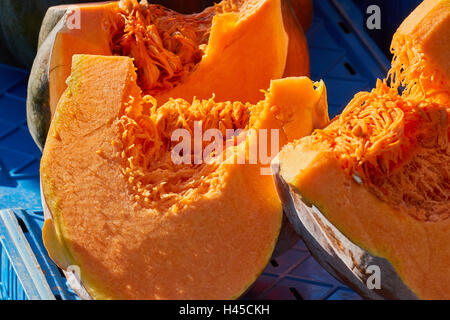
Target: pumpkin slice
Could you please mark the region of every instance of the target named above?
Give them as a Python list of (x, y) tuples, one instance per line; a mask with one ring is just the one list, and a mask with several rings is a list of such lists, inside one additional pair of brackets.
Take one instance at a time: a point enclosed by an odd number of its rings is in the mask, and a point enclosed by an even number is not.
[[(265, 99), (256, 104), (195, 99), (190, 103), (182, 99), (172, 99), (160, 106), (152, 96), (142, 96), (132, 59), (127, 57), (75, 55), (67, 89), (59, 102), (44, 151), (41, 166), (41, 180), (46, 220), (43, 232), (44, 242), (52, 258), (62, 268), (68, 270), (75, 265), (81, 269), (81, 275), (76, 289), (84, 298), (107, 299), (226, 299), (239, 297), (261, 273), (272, 254), (281, 227), (282, 211), (270, 173), (270, 161), (276, 154), (276, 142), (281, 146), (310, 133), (322, 120), (317, 116), (326, 113), (325, 87), (322, 82), (314, 85), (308, 78), (289, 78), (273, 81)], [(216, 141), (224, 149), (210, 148), (207, 132), (223, 132)], [(191, 132), (186, 149), (179, 149), (179, 137)], [(225, 138), (228, 130), (242, 129), (243, 133)], [(193, 139), (200, 128), (205, 135), (203, 142)], [(172, 136), (182, 129), (182, 133), (174, 140)], [(258, 146), (256, 159), (253, 147)]]
[[(450, 264), (450, 107), (448, 97), (448, 82), (441, 82), (448, 74), (448, 60), (442, 59), (449, 54), (447, 46), (450, 30), (447, 26), (450, 10), (449, 1), (424, 1), (401, 26), (393, 40), (394, 58), (388, 81), (379, 81), (374, 91), (358, 93), (340, 116), (324, 129), (315, 131), (313, 135), (285, 146), (272, 165), (278, 190), (289, 219), (321, 265), (337, 278), (342, 280), (366, 298), (379, 299), (450, 299), (450, 276), (447, 271)], [(444, 52), (432, 52), (439, 42)], [(405, 90), (399, 95), (402, 86)]]
[[(370, 298), (389, 298), (406, 299), (417, 297), (428, 299), (450, 299), (450, 276), (446, 271), (450, 262), (450, 179), (449, 108), (435, 103), (415, 103), (394, 95), (390, 99), (387, 91), (393, 90), (381, 84), (371, 93), (359, 93), (339, 117), (327, 128), (284, 148), (279, 155), (278, 164), (274, 162), (273, 168), (276, 173), (280, 192), (285, 202), (285, 209), (296, 229), (303, 237), (314, 241), (308, 243), (317, 258), (332, 273), (343, 279), (364, 296)], [(380, 268), (380, 287), (370, 290), (367, 286), (374, 267)]]
[(306, 40), (291, 7), (280, 0), (226, 0), (197, 14), (183, 15), (157, 5), (148, 4), (144, 1), (140, 4), (135, 0), (124, 0), (112, 2), (89, 4), (78, 6), (61, 6), (50, 8), (41, 29), (40, 46), (30, 77), (27, 104), (28, 123), (32, 135), (39, 146), (43, 146), (50, 122), (58, 102), (66, 87), (65, 81), (70, 73), (71, 63), (73, 54), (119, 55), (133, 57), (138, 70), (138, 83), (143, 91), (157, 98), (160, 104), (173, 97), (191, 100), (194, 96), (200, 99), (209, 99), (213, 93), (219, 101), (234, 100), (255, 103), (264, 97), (259, 89), (268, 87), (270, 80), (281, 78), (284, 74), (288, 76), (309, 75), (309, 60)]

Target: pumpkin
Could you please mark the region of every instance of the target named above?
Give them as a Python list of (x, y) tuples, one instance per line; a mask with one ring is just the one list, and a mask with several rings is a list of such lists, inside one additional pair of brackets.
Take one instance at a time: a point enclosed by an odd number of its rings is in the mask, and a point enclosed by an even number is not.
[[(195, 15), (181, 15), (158, 5), (138, 4), (136, 0), (121, 0), (123, 1), (82, 5), (77, 8), (64, 6), (50, 8), (42, 26), (40, 38), (41, 44), (32, 69), (28, 87), (27, 108), (28, 125), (31, 133), (40, 148), (44, 145), (49, 125), (57, 103), (66, 86), (65, 81), (69, 74), (72, 56), (78, 54), (122, 55), (134, 58), (138, 71), (139, 84), (145, 92), (154, 95), (161, 104), (171, 97), (183, 98), (190, 100), (195, 96), (202, 99), (214, 94), (218, 100), (241, 100), (255, 103), (264, 96), (259, 90), (268, 86), (270, 80), (288, 76), (309, 75), (309, 59), (306, 39), (290, 7), (279, 0), (226, 0)], [(284, 26), (285, 21), (287, 36)]]
[(450, 299), (450, 276), (448, 269), (450, 262), (450, 113), (448, 81), (443, 81), (449, 74), (448, 46), (450, 34), (450, 1), (427, 1), (422, 3), (404, 22), (394, 37), (392, 47), (395, 57), (387, 80), (377, 82), (377, 87), (370, 92), (359, 92), (342, 113), (325, 128), (284, 147), (272, 164), (278, 191), (289, 219), (320, 264), (333, 275), (353, 288), (364, 297), (374, 299)]
[[(70, 266), (78, 266), (81, 272), (73, 287), (83, 298), (106, 299), (229, 299), (241, 296), (263, 270), (271, 256), (281, 228), (282, 210), (270, 173), (270, 161), (276, 154), (276, 144), (282, 145), (311, 133), (326, 113), (326, 92), (323, 82), (315, 84), (305, 77), (273, 80), (263, 100), (255, 104), (244, 102), (219, 102), (214, 98), (198, 100), (171, 99), (160, 106), (154, 97), (144, 94), (137, 84), (138, 80), (132, 58), (121, 56), (74, 55), (67, 89), (59, 101), (44, 150), (41, 165), (42, 198), (46, 219), (43, 231), (44, 242), (52, 259), (64, 270), (71, 270)], [(179, 149), (180, 137), (185, 137), (188, 147)], [(200, 131), (205, 134), (199, 144), (195, 137)], [(74, 275), (69, 273), (69, 283), (73, 284)], [(216, 141), (214, 149), (207, 141)], [(230, 135), (226, 130), (239, 130)]]

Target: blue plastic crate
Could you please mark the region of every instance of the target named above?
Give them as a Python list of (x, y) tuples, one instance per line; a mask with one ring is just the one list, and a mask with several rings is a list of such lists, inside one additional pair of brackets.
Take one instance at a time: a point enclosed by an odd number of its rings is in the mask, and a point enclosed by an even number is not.
[(34, 143), (28, 131), (26, 123), (26, 112), (25, 108), (28, 73), (24, 70), (2, 65), (0, 65), (0, 209), (13, 208), (30, 208), (28, 209), (40, 208), (39, 177), (39, 171), (40, 151)]
[[(27, 208), (27, 211), (19, 209), (0, 211), (0, 299), (76, 299), (76, 295), (67, 287), (67, 282), (57, 267), (50, 261), (41, 239), (41, 230), (43, 223), (40, 201), (39, 180), (39, 170), (40, 152), (34, 144), (26, 126), (25, 104), (27, 79), (28, 73), (23, 70), (0, 65), (0, 209), (15, 208)], [(364, 31), (364, 23), (363, 16), (352, 0), (315, 0), (315, 20), (307, 34), (309, 42), (311, 61), (311, 77), (315, 80), (323, 79), (327, 85), (330, 115), (334, 116), (340, 113), (356, 92), (374, 87), (377, 78), (383, 78), (390, 63)], [(358, 295), (325, 272), (311, 256), (303, 243), (299, 242), (295, 247), (269, 264), (264, 272), (244, 298), (249, 299), (361, 299)]]
[(77, 295), (68, 288), (66, 279), (62, 276), (59, 270), (50, 260), (41, 239), (41, 230), (44, 220), (42, 214), (20, 210), (5, 209), (0, 211), (0, 299), (7, 300), (62, 300), (75, 299)]

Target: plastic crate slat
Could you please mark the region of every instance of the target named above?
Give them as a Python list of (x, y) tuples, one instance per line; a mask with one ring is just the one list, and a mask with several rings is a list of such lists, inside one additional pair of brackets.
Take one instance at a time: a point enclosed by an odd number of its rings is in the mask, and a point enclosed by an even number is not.
[(326, 283), (299, 280), (291, 277), (285, 277), (273, 288), (267, 292), (263, 299), (278, 300), (322, 300), (329, 292), (335, 288), (333, 285)]
[(369, 37), (367, 35), (364, 30), (365, 26), (364, 15), (360, 11), (355, 5), (352, 0), (330, 0), (338, 12), (345, 20), (347, 24), (351, 27), (352, 31), (356, 34), (358, 38), (366, 48), (367, 52), (371, 54), (373, 59), (378, 65), (379, 70), (383, 72), (379, 77), (386, 75), (390, 68), (390, 63), (386, 56), (381, 52), (373, 40)]
[(21, 210), (15, 210), (16, 216), (21, 219), (28, 232), (24, 234), (27, 239), (41, 268), (44, 272), (45, 277), (55, 297), (62, 300), (72, 300), (76, 298), (76, 294), (68, 287), (66, 279), (61, 274), (57, 266), (52, 262), (44, 245), (42, 242), (42, 237), (41, 232), (44, 222), (44, 216), (42, 212), (32, 212)]
[(24, 99), (19, 97), (7, 94), (3, 94), (5, 95), (0, 96), (0, 119), (11, 124), (18, 125), (22, 124), (26, 122), (26, 109), (24, 108), (25, 104), (24, 103)]
[(5, 148), (23, 153), (28, 154), (32, 156), (37, 157), (41, 155), (41, 153), (39, 149), (34, 142), (29, 133), (28, 130), (18, 125), (18, 128), (12, 132), (5, 136), (0, 139), (0, 147)]
[(18, 294), (17, 290), (20, 286), (29, 300), (54, 300), (55, 298), (50, 288), (47, 283), (38, 263), (31, 248), (21, 230), (14, 213), (12, 210), (2, 210), (0, 213), (0, 241), (2, 245), (2, 251), (8, 259), (2, 259), (2, 277), (3, 279), (5, 270), (10, 283), (7, 290), (12, 297), (21, 298), (26, 298)]
[[(347, 7), (352, 9), (349, 12), (343, 11), (341, 6), (334, 4), (342, 1), (327, 0), (319, 1), (314, 1), (316, 13), (321, 17), (327, 17), (322, 19), (327, 31), (333, 38), (338, 39), (339, 46), (346, 51), (346, 55), (350, 62), (354, 63), (356, 68), (369, 80), (370, 84), (374, 86), (377, 78), (383, 78), (386, 74), (389, 64), (389, 62), (367, 35), (364, 31), (361, 12), (351, 3), (347, 3)], [(346, 25), (349, 32), (345, 32), (341, 25)], [(362, 21), (359, 24), (351, 21)], [(346, 3), (352, 1), (342, 0)]]
[(19, 83), (27, 78), (28, 74), (27, 72), (21, 69), (8, 66), (4, 65), (0, 65), (0, 94), (4, 93), (8, 90), (12, 88)]
[(8, 180), (9, 185), (5, 185), (4, 181), (2, 181), (2, 174), (0, 171), (0, 209), (15, 208), (22, 208), (26, 207), (33, 208), (40, 208), (41, 204), (39, 198), (40, 197), (39, 190), (39, 180), (35, 178), (14, 179), (7, 177), (13, 180)]
[(7, 91), (6, 95), (8, 95), (22, 99), (24, 99), (27, 95), (27, 80), (25, 80), (23, 81), (11, 88)]

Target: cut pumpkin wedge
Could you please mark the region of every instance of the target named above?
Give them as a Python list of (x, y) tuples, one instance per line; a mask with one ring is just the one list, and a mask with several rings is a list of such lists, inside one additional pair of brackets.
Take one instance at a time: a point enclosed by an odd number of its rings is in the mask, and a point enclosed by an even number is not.
[[(41, 169), (43, 204), (47, 211), (44, 232), (44, 241), (52, 259), (65, 270), (74, 265), (80, 269), (78, 292), (83, 289), (82, 297), (98, 299), (231, 299), (241, 296), (261, 273), (271, 256), (279, 235), (282, 219), (282, 210), (271, 176), (263, 174), (275, 154), (269, 152), (275, 144), (283, 145), (310, 133), (315, 127), (326, 125), (326, 91), (322, 82), (314, 84), (307, 78), (289, 78), (273, 81), (265, 99), (255, 104), (240, 102), (217, 102), (213, 99), (188, 101), (181, 99), (172, 99), (160, 106), (152, 96), (144, 96), (136, 83), (137, 76), (131, 57), (75, 55), (67, 88), (58, 105), (43, 154)], [(172, 134), (178, 130), (195, 134), (199, 122), (205, 135), (211, 128), (220, 131), (243, 129), (231, 145), (225, 135), (221, 136), (222, 152), (208, 150), (206, 143), (199, 146), (203, 155), (214, 155), (209, 161), (195, 162), (196, 142), (192, 140), (192, 152), (176, 150), (178, 142), (174, 142)], [(261, 149), (263, 132), (268, 132), (267, 157), (254, 163), (250, 161), (253, 142)], [(173, 154), (193, 162), (174, 162)], [(274, 129), (279, 139), (273, 140), (271, 134)], [(252, 130), (257, 133), (244, 134)], [(241, 165), (238, 159), (245, 159)]]
[(402, 24), (393, 37), (392, 46), (394, 57), (387, 79), (378, 81), (372, 92), (359, 92), (340, 115), (325, 128), (285, 146), (273, 163), (273, 171), (279, 192), (289, 219), (321, 265), (364, 297), (374, 299), (450, 299), (450, 293), (450, 165), (450, 102), (449, 98), (450, 52), (450, 0), (424, 0)]

